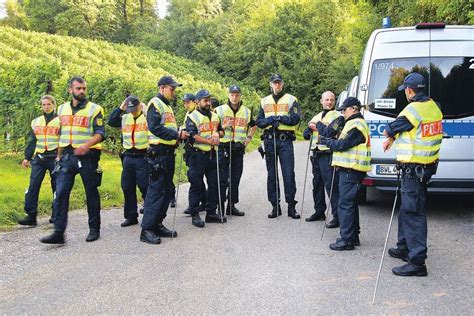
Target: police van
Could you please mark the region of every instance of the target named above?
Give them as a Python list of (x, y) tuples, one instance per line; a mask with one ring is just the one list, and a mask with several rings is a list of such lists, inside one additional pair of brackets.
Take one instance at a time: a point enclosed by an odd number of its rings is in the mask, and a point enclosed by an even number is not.
[(359, 74), (350, 82), (346, 96), (356, 96), (365, 106), (363, 113), (371, 132), (372, 168), (362, 184), (384, 190), (392, 190), (396, 188), (395, 148), (383, 153), (382, 144), (385, 138), (382, 134), (387, 123), (395, 119), (408, 102), (403, 91), (399, 92), (397, 88), (402, 84), (405, 76), (412, 72), (418, 72), (426, 78), (426, 94), (439, 104), (443, 115), (443, 138), (437, 172), (429, 186), (428, 190), (432, 192), (474, 193), (474, 26), (449, 26), (442, 23), (421, 23), (414, 27), (388, 28), (376, 30), (372, 33), (366, 46)]

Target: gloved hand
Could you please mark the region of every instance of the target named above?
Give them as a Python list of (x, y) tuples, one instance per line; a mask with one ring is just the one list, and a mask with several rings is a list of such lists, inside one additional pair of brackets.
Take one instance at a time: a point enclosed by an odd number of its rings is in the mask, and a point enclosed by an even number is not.
[(318, 144), (325, 145), (327, 145), (327, 141), (330, 139), (323, 136), (319, 135), (318, 136)]
[(273, 124), (275, 121), (275, 116), (271, 116), (267, 118), (267, 122), (269, 125), (273, 125)]
[(281, 122), (282, 121), (282, 117), (280, 116), (274, 116), (274, 120), (278, 122)]

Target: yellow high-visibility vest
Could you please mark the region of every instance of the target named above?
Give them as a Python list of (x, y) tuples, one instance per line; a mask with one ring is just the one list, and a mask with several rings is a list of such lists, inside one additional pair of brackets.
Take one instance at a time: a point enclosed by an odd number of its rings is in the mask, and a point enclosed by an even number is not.
[(245, 106), (241, 105), (236, 114), (228, 104), (224, 104), (216, 108), (215, 111), (219, 118), (222, 126), (223, 125), (229, 124), (229, 127), (224, 130), (225, 134), (221, 141), (223, 143), (227, 143), (231, 141), (238, 142), (244, 142), (247, 136), (248, 127), (251, 117), (251, 111)]
[(36, 138), (36, 144), (35, 153), (44, 153), (45, 151), (49, 151), (57, 149), (59, 144), (60, 122), (59, 118), (55, 117), (47, 123), (43, 114), (42, 116), (38, 117), (31, 122), (31, 127)]
[(146, 119), (142, 112), (135, 120), (132, 113), (127, 113), (122, 116), (121, 126), (123, 147), (126, 149), (136, 148), (137, 149), (146, 149), (148, 146), (148, 129)]
[[(315, 116), (313, 118), (310, 122), (315, 122), (319, 121), (325, 125), (327, 126), (330, 124), (341, 115), (338, 111), (334, 110), (329, 110), (326, 114), (323, 119), (322, 116), (323, 112), (321, 112)], [(329, 150), (328, 146), (318, 144), (318, 138), (319, 134), (318, 130), (312, 132), (312, 141), (311, 150), (313, 150), (317, 148), (322, 151)]]
[(336, 166), (355, 170), (363, 172), (367, 172), (371, 170), (371, 165), (370, 134), (368, 126), (364, 119), (360, 118), (356, 118), (346, 122), (344, 127), (338, 139), (345, 139), (350, 131), (355, 128), (361, 132), (365, 138), (365, 142), (350, 148), (347, 150), (342, 152), (336, 151), (333, 152), (332, 166)]
[[(265, 118), (272, 116), (289, 116), (290, 111), (297, 100), (296, 97), (289, 94), (286, 94), (280, 98), (276, 104), (272, 95), (270, 95), (262, 99), (261, 100), (261, 106), (264, 110)], [(296, 131), (296, 126), (291, 126), (285, 125), (280, 123), (277, 129), (283, 131)], [(272, 128), (269, 125), (266, 129)]]
[[(93, 124), (94, 119), (100, 112), (104, 116), (104, 111), (102, 107), (92, 102), (88, 102), (85, 107), (73, 114), (71, 104), (72, 103), (68, 102), (58, 107), (58, 116), (60, 120), (61, 128), (59, 143), (59, 147), (66, 147), (70, 145), (74, 148), (77, 148), (85, 143), (94, 135)], [(101, 141), (90, 148), (92, 149), (102, 149)]]
[[(173, 109), (169, 105), (165, 104), (162, 100), (157, 97), (153, 97), (150, 101), (147, 106), (146, 111), (147, 112), (150, 106), (154, 106), (160, 115), (161, 116), (161, 120), (160, 124), (167, 128), (177, 131), (177, 125)], [(158, 137), (149, 131), (148, 132), (148, 143), (153, 145), (162, 144), (174, 146), (177, 142), (177, 139), (169, 140), (165, 140)]]
[[(218, 131), (217, 130), (219, 122), (219, 119), (216, 113), (211, 112), (212, 115), (210, 120), (206, 115), (201, 114), (198, 110), (195, 110), (188, 116), (196, 126), (198, 130), (198, 135), (204, 138), (210, 139), (213, 133)], [(213, 148), (211, 145), (202, 143), (195, 142), (193, 147), (199, 149), (203, 151), (209, 151)]]
[(423, 102), (413, 102), (407, 105), (404, 110), (400, 112), (399, 116), (405, 116), (414, 127), (412, 130), (400, 133), (396, 140), (397, 161), (405, 163), (409, 163), (430, 164), (439, 159), (439, 152), (443, 136), (442, 121), (443, 116), (442, 113), (434, 101), (430, 99), (429, 101)]

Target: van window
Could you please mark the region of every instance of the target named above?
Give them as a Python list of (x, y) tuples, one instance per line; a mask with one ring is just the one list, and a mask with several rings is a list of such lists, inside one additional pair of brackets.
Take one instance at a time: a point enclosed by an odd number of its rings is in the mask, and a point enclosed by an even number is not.
[(474, 68), (474, 57), (432, 57), (431, 61), (427, 58), (408, 58), (376, 60), (372, 66), (369, 88), (368, 99), (369, 108), (372, 112), (377, 113), (391, 117), (396, 117), (400, 112), (408, 103), (405, 96), (404, 91), (398, 91), (398, 88), (403, 82), (404, 77), (411, 72), (418, 72), (422, 74), (428, 82), (431, 73), (431, 81), (427, 86), (425, 92), (435, 101), (441, 106), (444, 117), (452, 119), (466, 117), (474, 114), (474, 72), (470, 67)]

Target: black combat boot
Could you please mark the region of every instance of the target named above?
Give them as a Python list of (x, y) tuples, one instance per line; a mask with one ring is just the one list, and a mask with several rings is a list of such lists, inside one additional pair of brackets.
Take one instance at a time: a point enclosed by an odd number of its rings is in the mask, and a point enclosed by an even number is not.
[(354, 250), (355, 248), (353, 243), (349, 241), (346, 241), (341, 238), (338, 238), (335, 243), (330, 244), (329, 246), (331, 250), (339, 251), (348, 250)]
[(205, 226), (205, 223), (201, 218), (199, 214), (199, 212), (194, 213), (196, 214), (192, 214), (192, 225), (196, 226), (197, 227), (201, 228)]
[(160, 244), (161, 242), (161, 241), (160, 237), (156, 235), (154, 231), (150, 230), (146, 230), (142, 229), (140, 236), (140, 241), (151, 244)]
[(93, 229), (91, 228), (89, 232), (89, 233), (86, 238), (86, 242), (92, 242), (98, 240), (100, 236), (100, 230), (98, 229)]
[(27, 214), (27, 217), (23, 219), (18, 221), (18, 224), (28, 226), (37, 226), (37, 220), (36, 215)]
[(423, 277), (428, 275), (426, 265), (423, 263), (419, 265), (410, 262), (402, 266), (393, 268), (392, 271), (395, 275), (402, 276), (419, 276)]
[(391, 257), (400, 259), (406, 262), (408, 262), (408, 250), (406, 250), (395, 248), (390, 248), (388, 251), (388, 253)]
[(327, 218), (326, 217), (324, 213), (320, 213), (316, 212), (309, 217), (304, 220), (307, 222), (319, 221), (323, 221)]
[(121, 223), (121, 227), (126, 227), (138, 224), (138, 219), (136, 218), (132, 219), (127, 219), (123, 222)]
[(226, 217), (224, 216), (222, 216), (216, 213), (212, 213), (207, 212), (205, 219), (205, 222), (208, 223), (226, 223), (227, 221)]
[(240, 216), (244, 216), (246, 214), (235, 207), (235, 204), (232, 204), (231, 207), (228, 203), (226, 210), (226, 215)]
[(338, 228), (340, 226), (339, 221), (337, 218), (333, 218), (331, 221), (326, 224), (326, 228), (330, 229), (334, 228)]
[[(281, 207), (279, 204), (278, 207), (276, 206), (273, 206), (273, 208), (271, 212), (271, 213), (268, 214), (268, 218), (276, 218), (277, 216), (281, 216), (282, 214)], [(278, 215), (277, 213), (277, 209), (278, 208)]]
[(300, 219), (300, 215), (297, 212), (295, 208), (296, 203), (294, 204), (289, 204), (288, 207), (288, 217), (290, 217), (294, 219)]
[(63, 244), (65, 243), (64, 232), (60, 231), (54, 231), (51, 235), (44, 237), (40, 239), (40, 242), (48, 244)]
[(177, 232), (175, 231), (173, 231), (167, 228), (161, 223), (159, 224), (158, 224), (156, 229), (154, 231), (157, 236), (162, 237), (166, 237), (173, 238), (177, 237)]
[(183, 211), (184, 214), (191, 215), (191, 211), (189, 209), (189, 207), (187, 208)]

